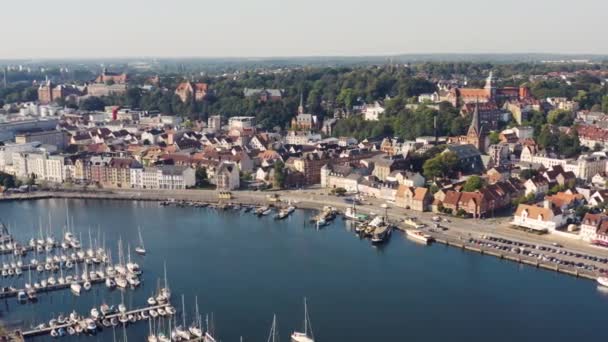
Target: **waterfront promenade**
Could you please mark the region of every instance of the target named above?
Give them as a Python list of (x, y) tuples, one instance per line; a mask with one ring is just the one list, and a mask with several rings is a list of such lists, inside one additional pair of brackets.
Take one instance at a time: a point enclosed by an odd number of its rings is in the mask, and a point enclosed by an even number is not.
[[(558, 243), (571, 251), (604, 257), (608, 257), (608, 249), (593, 246), (583, 241), (554, 235), (537, 235), (514, 229), (509, 226), (510, 217), (506, 217), (483, 219), (463, 219), (449, 216), (449, 222), (442, 222), (441, 225), (449, 229), (445, 231), (432, 233), (444, 241), (464, 241), (472, 237), (479, 238), (486, 235), (521, 241), (529, 243), (549, 245), (553, 243)], [(123, 189), (89, 189), (85, 191), (44, 191), (0, 197), (0, 200), (27, 200), (49, 198), (95, 199), (158, 201), (170, 200), (183, 201), (196, 201), (214, 203), (219, 202), (217, 190), (173, 190), (169, 191), (157, 190)], [(263, 205), (268, 204), (268, 195), (278, 195), (283, 202), (293, 202), (298, 208), (320, 209), (324, 206), (330, 206), (343, 210), (350, 206), (343, 198), (327, 194), (326, 189), (312, 187), (300, 190), (258, 191), (232, 191), (232, 200), (221, 200), (225, 202), (244, 204)], [(438, 214), (427, 212), (419, 212), (396, 207), (389, 203), (387, 209), (381, 207), (386, 201), (366, 197), (363, 204), (356, 207), (361, 212), (371, 214), (383, 214), (385, 210), (391, 220), (400, 224), (405, 217), (415, 217), (420, 222), (430, 226), (434, 224), (431, 218)]]

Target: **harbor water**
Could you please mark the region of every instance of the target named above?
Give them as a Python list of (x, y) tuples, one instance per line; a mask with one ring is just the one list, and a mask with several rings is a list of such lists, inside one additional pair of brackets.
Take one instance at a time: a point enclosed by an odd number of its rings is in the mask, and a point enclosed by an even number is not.
[[(297, 210), (285, 220), (276, 221), (271, 215), (258, 218), (250, 212), (204, 208), (161, 207), (155, 202), (50, 199), (37, 201), (0, 203), (0, 220), (10, 227), (12, 233), (22, 244), (39, 235), (41, 222), (43, 232), (50, 230), (60, 239), (68, 214), (75, 233), (87, 248), (90, 239), (113, 249), (113, 260), (117, 259), (117, 243), (120, 239), (133, 250), (138, 241), (138, 225), (141, 229), (147, 252), (146, 256), (130, 255), (143, 269), (143, 285), (134, 290), (107, 290), (102, 283), (76, 297), (69, 290), (40, 294), (36, 303), (19, 304), (15, 298), (3, 299), (0, 305), (2, 321), (10, 326), (29, 327), (73, 310), (86, 315), (92, 307), (104, 303), (118, 305), (122, 300), (129, 308), (145, 306), (147, 298), (156, 290), (166, 264), (173, 305), (181, 312), (181, 294), (185, 297), (187, 325), (194, 317), (194, 302), (197, 295), (201, 315), (209, 314), (217, 337), (222, 341), (265, 341), (273, 318), (276, 313), (281, 340), (288, 341), (292, 330), (301, 330), (303, 322), (303, 297), (307, 298), (310, 317), (316, 341), (489, 341), (571, 341), (579, 336), (591, 341), (604, 340), (603, 332), (608, 311), (608, 295), (593, 282), (440, 245), (424, 246), (412, 242), (399, 233), (393, 234), (389, 243), (375, 247), (351, 231), (348, 222), (338, 219), (318, 231), (310, 222), (311, 211)], [(107, 329), (92, 336), (60, 337), (66, 341), (106, 341), (123, 340), (123, 329)], [(126, 332), (130, 341), (144, 341), (148, 333), (147, 321), (127, 326)], [(22, 288), (29, 276), (25, 271), (21, 277), (0, 278), (1, 285)], [(12, 262), (12, 256), (4, 255), (1, 261)], [(32, 281), (39, 280), (37, 272), (32, 272)], [(33, 339), (39, 341), (52, 339), (47, 336)], [(23, 259), (24, 263), (32, 258), (31, 254)]]

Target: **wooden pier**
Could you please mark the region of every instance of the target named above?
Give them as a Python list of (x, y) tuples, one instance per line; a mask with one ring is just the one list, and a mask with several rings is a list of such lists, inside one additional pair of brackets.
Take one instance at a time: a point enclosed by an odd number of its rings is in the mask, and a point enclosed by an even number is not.
[[(73, 281), (69, 283), (50, 285), (43, 288), (36, 289), (36, 294), (51, 292), (69, 288)], [(0, 292), (0, 299), (16, 297), (20, 291), (27, 291), (24, 289), (16, 289), (12, 290)], [(105, 281), (108, 277), (102, 277), (104, 278), (90, 279), (89, 281), (92, 285), (100, 283), (105, 283)], [(82, 285), (86, 282), (81, 279), (75, 282), (80, 283), (78, 284)], [(83, 292), (87, 290), (82, 289)]]
[[(65, 329), (71, 326), (78, 324), (78, 322), (71, 321), (63, 324), (58, 324), (51, 327), (46, 327), (39, 329), (36, 328), (28, 331), (20, 332), (16, 332), (25, 338), (37, 336), (42, 335), (50, 334), (52, 330), (62, 329), (61, 328)], [(167, 304), (163, 304), (130, 310), (123, 313), (118, 312), (102, 317), (105, 319), (119, 318), (120, 316), (141, 313), (145, 311), (153, 310), (164, 309), (172, 305), (169, 303), (165, 303)], [(88, 318), (92, 319), (99, 325), (100, 320), (98, 319), (96, 320), (91, 317), (84, 317), (83, 320)], [(118, 323), (121, 325), (126, 323)]]

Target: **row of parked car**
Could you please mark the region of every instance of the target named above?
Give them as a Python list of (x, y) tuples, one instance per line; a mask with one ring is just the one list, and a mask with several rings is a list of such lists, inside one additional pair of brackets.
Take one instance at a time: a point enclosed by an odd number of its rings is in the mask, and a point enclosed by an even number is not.
[(573, 252), (559, 248), (520, 242), (497, 237), (483, 236), (481, 239), (469, 238), (468, 242), (479, 246), (523, 255), (543, 261), (594, 272), (607, 273), (608, 270), (582, 261), (574, 261), (561, 258), (551, 254), (566, 255), (576, 258), (604, 263), (608, 263), (608, 259), (591, 256)]

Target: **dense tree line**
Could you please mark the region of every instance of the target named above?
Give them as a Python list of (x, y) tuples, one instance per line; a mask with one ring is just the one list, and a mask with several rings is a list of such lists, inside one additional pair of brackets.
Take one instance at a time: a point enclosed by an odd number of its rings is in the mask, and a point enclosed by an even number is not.
[(362, 117), (357, 116), (338, 121), (334, 131), (334, 135), (339, 136), (353, 136), (359, 139), (369, 138), (398, 137), (405, 139), (412, 139), (422, 136), (434, 136), (435, 132), (434, 127), (434, 118), (437, 117), (437, 133), (441, 136), (451, 135), (451, 136), (465, 134), (470, 123), (470, 118), (460, 116), (459, 111), (447, 103), (441, 103), (439, 110), (433, 109), (424, 105), (412, 110), (406, 108), (404, 98), (397, 97), (387, 101), (385, 114), (381, 116), (379, 121), (364, 121)]

